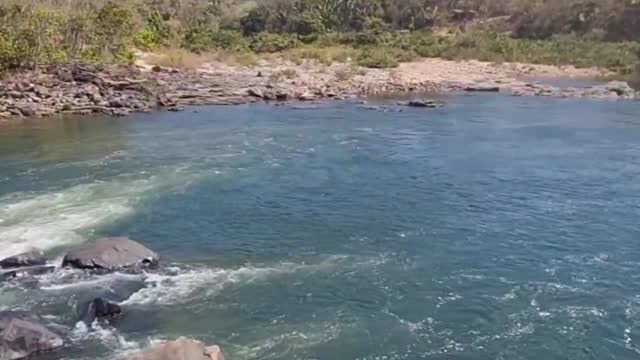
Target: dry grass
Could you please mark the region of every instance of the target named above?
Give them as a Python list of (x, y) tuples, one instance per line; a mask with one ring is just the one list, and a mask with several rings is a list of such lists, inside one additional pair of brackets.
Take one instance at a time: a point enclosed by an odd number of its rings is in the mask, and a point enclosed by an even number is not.
[(258, 64), (258, 59), (256, 55), (248, 52), (244, 53), (219, 51), (201, 54), (194, 53), (182, 48), (172, 47), (160, 49), (153, 53), (146, 56), (145, 60), (148, 64), (165, 67), (194, 70), (200, 68), (206, 63), (216, 61), (232, 66), (253, 67)]
[(248, 52), (232, 52), (219, 50), (219, 51), (212, 52), (205, 55), (208, 59), (216, 61), (221, 62), (228, 65), (235, 66), (250, 67), (248, 68), (254, 67), (258, 65), (258, 57), (254, 53)]
[(351, 59), (355, 58), (357, 52), (352, 47), (342, 46), (316, 47), (316, 46), (308, 45), (303, 47), (297, 48), (289, 51), (285, 54), (285, 58), (297, 64), (301, 63), (303, 59), (307, 59), (314, 60), (325, 65), (329, 65), (335, 62), (339, 63), (343, 63), (347, 62)]
[(187, 69), (193, 70), (202, 66), (207, 60), (204, 56), (190, 52), (181, 48), (165, 48), (147, 56), (147, 63), (164, 67)]
[(289, 68), (287, 69), (277, 70), (272, 72), (269, 76), (270, 81), (279, 81), (285, 79), (294, 79), (298, 74), (296, 69)]

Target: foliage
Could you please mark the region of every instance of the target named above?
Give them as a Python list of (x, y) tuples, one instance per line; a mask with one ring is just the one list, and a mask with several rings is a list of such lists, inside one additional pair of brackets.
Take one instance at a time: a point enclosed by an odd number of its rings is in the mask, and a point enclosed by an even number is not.
[[(19, 68), (35, 68), (40, 65), (72, 60), (103, 62), (132, 62), (134, 48), (150, 51), (181, 48), (196, 53), (215, 53), (219, 56), (252, 64), (256, 62), (255, 53), (282, 53), (293, 61), (313, 59), (325, 64), (353, 59), (358, 63), (374, 67), (388, 67), (417, 56), (496, 61), (515, 61), (584, 66), (603, 66), (623, 74), (639, 73), (640, 57), (636, 54), (640, 37), (640, 1), (634, 0), (290, 0), (0, 0), (0, 69)], [(490, 23), (493, 17), (504, 17), (504, 26), (496, 31), (483, 31), (483, 24)], [(449, 29), (449, 35), (436, 35), (430, 31), (434, 27)]]
[(265, 32), (254, 35), (248, 47), (256, 53), (274, 53), (289, 50), (297, 47), (300, 45), (300, 41), (294, 35), (286, 34), (263, 33)]

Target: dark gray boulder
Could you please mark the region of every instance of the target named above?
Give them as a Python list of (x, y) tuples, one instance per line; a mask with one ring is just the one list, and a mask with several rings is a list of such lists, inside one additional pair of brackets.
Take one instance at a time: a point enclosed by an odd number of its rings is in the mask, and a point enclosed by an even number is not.
[(33, 250), (28, 252), (23, 253), (0, 260), (0, 268), (13, 268), (31, 266), (46, 265), (46, 258), (44, 257), (44, 253), (40, 250)]
[(92, 269), (115, 270), (150, 267), (154, 266), (158, 263), (159, 259), (158, 255), (137, 242), (125, 237), (117, 237), (113, 238), (104, 238), (89, 242), (71, 251), (64, 257), (62, 267), (72, 267), (82, 269)]
[(36, 316), (27, 316), (16, 312), (15, 316), (10, 313), (4, 313), (0, 318), (0, 359), (5, 360), (13, 360), (26, 358), (38, 353), (55, 349), (61, 347), (64, 343), (61, 337), (54, 333), (38, 321)]
[(92, 324), (96, 319), (111, 319), (116, 317), (121, 314), (122, 310), (120, 306), (116, 304), (109, 302), (102, 298), (96, 298), (90, 302), (85, 305), (81, 313), (81, 321), (88, 325)]

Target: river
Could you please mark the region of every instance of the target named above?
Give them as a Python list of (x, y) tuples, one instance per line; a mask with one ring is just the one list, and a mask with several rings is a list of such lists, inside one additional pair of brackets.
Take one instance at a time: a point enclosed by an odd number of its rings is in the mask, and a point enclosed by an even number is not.
[[(159, 253), (168, 271), (143, 275), (76, 276), (70, 283), (64, 270), (40, 276), (37, 286), (4, 284), (0, 289), (0, 308), (32, 310), (72, 330), (65, 359), (105, 359), (143, 347), (154, 341), (185, 335), (221, 345), (230, 359), (325, 359), (329, 360), (462, 359), (638, 359), (640, 351), (640, 103), (626, 102), (505, 97), (493, 94), (445, 97), (446, 106), (439, 109), (407, 109), (403, 112), (376, 112), (348, 103), (330, 103), (313, 110), (257, 105), (193, 108), (181, 113), (142, 114), (124, 118), (56, 118), (0, 124), (0, 258), (34, 246), (41, 247), (55, 263), (74, 245), (103, 236), (127, 235)], [(77, 305), (97, 295), (104, 295), (123, 305), (124, 315), (111, 324), (88, 329), (77, 325)]]

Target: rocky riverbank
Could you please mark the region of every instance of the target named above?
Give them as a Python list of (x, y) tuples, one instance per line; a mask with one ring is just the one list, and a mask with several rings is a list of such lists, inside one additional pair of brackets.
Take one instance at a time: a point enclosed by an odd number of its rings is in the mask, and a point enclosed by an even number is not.
[(327, 66), (311, 62), (296, 64), (285, 62), (262, 62), (259, 66), (251, 68), (215, 63), (206, 63), (196, 69), (183, 70), (149, 65), (143, 62), (137, 66), (121, 67), (72, 64), (42, 69), (37, 72), (15, 74), (0, 82), (0, 120), (24, 117), (42, 117), (57, 114), (83, 114), (100, 113), (117, 116), (160, 109), (179, 111), (186, 105), (232, 105), (263, 101), (276, 102), (339, 99), (396, 93), (500, 92), (516, 96), (582, 97), (604, 99), (640, 99), (640, 94), (623, 82), (616, 81), (583, 87), (558, 87), (539, 81), (523, 81), (523, 75), (539, 75), (559, 77), (578, 77), (595, 76), (599, 71), (516, 64), (493, 64), (474, 61), (456, 62), (438, 59), (426, 59), (420, 62), (406, 63), (394, 70), (356, 68), (348, 64), (334, 64)]
[[(35, 250), (10, 257), (0, 261), (0, 282), (7, 282), (14, 286), (40, 287), (38, 275), (62, 272), (66, 269), (78, 271), (81, 276), (90, 276), (98, 278), (117, 272), (130, 274), (163, 273), (159, 255), (127, 237), (98, 239), (84, 244), (68, 252), (59, 266), (49, 264), (42, 251)], [(103, 324), (108, 324), (127, 314), (127, 309), (109, 299), (99, 297), (84, 303), (76, 304), (75, 325), (51, 322), (51, 317), (60, 314), (41, 314), (19, 309), (0, 310), (0, 360), (14, 360), (30, 358), (64, 358), (69, 346), (74, 342), (73, 336), (74, 330), (79, 328), (92, 329)], [(147, 349), (122, 356), (119, 360), (224, 360), (221, 348), (215, 345), (208, 347), (196, 340), (181, 337), (174, 341), (156, 342)], [(83, 346), (75, 341), (74, 346)], [(72, 314), (75, 309), (69, 309)]]

